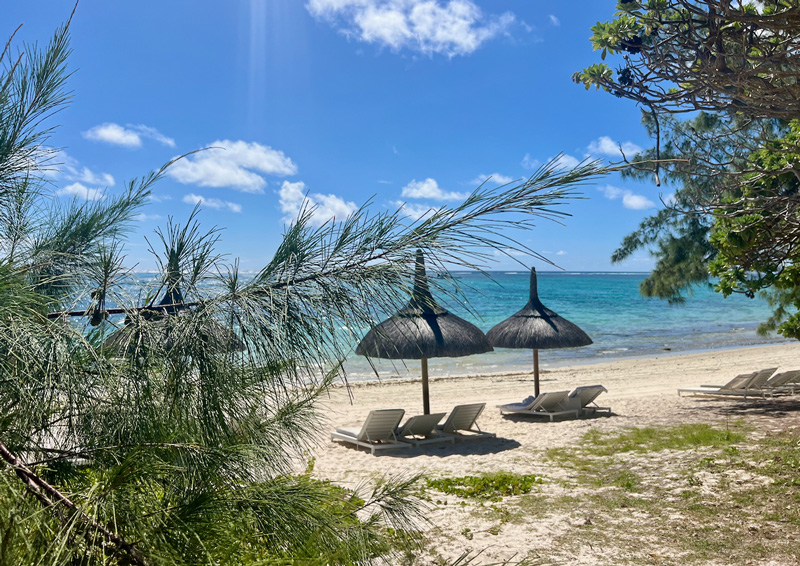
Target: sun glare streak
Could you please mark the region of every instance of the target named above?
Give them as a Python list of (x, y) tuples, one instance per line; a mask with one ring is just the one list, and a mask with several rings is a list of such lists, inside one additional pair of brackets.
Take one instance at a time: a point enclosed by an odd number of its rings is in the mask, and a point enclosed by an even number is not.
[(294, 0), (250, 0), (246, 14), (247, 45), (247, 106), (249, 122), (254, 125), (262, 124), (270, 109), (270, 91), (276, 88), (284, 88), (288, 85), (295, 84), (303, 75), (306, 46), (302, 4)]
[[(265, 96), (267, 71), (266, 66), (267, 44), (268, 9), (270, 4), (270, 0), (249, 0), (249, 34), (248, 97), (248, 116), (251, 121), (256, 120), (263, 115), (262, 105), (258, 102)], [(284, 3), (279, 0), (275, 4)]]

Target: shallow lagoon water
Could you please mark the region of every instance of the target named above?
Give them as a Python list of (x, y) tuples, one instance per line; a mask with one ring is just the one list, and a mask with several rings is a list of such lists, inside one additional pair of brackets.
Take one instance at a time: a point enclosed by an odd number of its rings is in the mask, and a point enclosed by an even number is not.
[[(648, 274), (642, 273), (537, 272), (539, 296), (544, 305), (579, 326), (591, 336), (594, 343), (583, 348), (540, 350), (541, 368), (606, 361), (626, 357), (637, 357), (785, 342), (779, 335), (759, 336), (755, 329), (769, 316), (770, 310), (764, 299), (736, 295), (726, 298), (707, 286), (698, 286), (682, 305), (670, 305), (664, 300), (645, 298), (639, 294), (639, 284)], [(491, 278), (476, 272), (456, 272), (455, 276), (473, 313), (461, 304), (447, 301), (434, 294), (443, 306), (485, 331), (522, 308), (527, 303), (530, 276), (528, 272), (490, 272)], [(438, 358), (429, 360), (430, 376), (467, 375), (531, 371), (533, 353), (529, 350), (499, 349), (489, 353), (459, 358)], [(365, 359), (351, 354), (344, 365), (351, 381), (419, 376), (419, 361), (372, 360), (378, 376)]]
[[(546, 272), (537, 272), (539, 296), (544, 305), (582, 328), (595, 341), (592, 345), (580, 348), (540, 350), (540, 364), (542, 368), (607, 361), (627, 357), (638, 357), (788, 342), (778, 335), (759, 336), (755, 330), (771, 313), (764, 299), (736, 295), (726, 298), (706, 286), (698, 286), (684, 304), (672, 306), (665, 301), (641, 297), (638, 288), (646, 273)], [(452, 312), (476, 325), (484, 331), (521, 309), (528, 301), (530, 274), (526, 270), (505, 272), (489, 272), (488, 276), (475, 272), (454, 272), (454, 277), (464, 297), (464, 301), (449, 300), (434, 288), (438, 285), (449, 289), (448, 280), (432, 277), (431, 284), (435, 299)], [(532, 367), (532, 350), (499, 349), (489, 353), (456, 358), (436, 358), (428, 361), (431, 377), (506, 373), (530, 371)], [(345, 362), (344, 367), (349, 381), (419, 377), (419, 360), (372, 360), (372, 365), (364, 358), (351, 353)], [(137, 304), (143, 301), (141, 284), (153, 286), (154, 273), (138, 273), (137, 282), (127, 288)], [(365, 328), (356, 332), (360, 337), (369, 330)]]

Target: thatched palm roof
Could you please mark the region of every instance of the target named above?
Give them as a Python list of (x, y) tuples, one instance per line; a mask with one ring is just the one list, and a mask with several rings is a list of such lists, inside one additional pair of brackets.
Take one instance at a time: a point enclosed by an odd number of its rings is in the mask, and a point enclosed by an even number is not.
[(457, 357), (488, 352), (493, 349), (483, 332), (475, 326), (459, 317), (450, 313), (435, 302), (430, 292), (426, 274), (422, 252), (417, 251), (414, 286), (411, 299), (407, 306), (369, 331), (356, 348), (356, 354), (389, 359), (423, 359), (439, 357)]
[(486, 335), (493, 347), (539, 349), (565, 348), (584, 346), (592, 344), (592, 339), (576, 325), (544, 306), (538, 298), (536, 273), (534, 267), (531, 271), (530, 294), (530, 300), (521, 310), (492, 328)]

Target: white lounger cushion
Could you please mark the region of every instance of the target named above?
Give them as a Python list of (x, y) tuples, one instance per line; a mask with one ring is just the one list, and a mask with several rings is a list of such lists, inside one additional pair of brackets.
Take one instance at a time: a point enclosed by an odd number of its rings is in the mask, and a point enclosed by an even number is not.
[(403, 409), (386, 409), (382, 410), (374, 410), (370, 412), (361, 428), (339, 427), (331, 434), (331, 439), (352, 443), (364, 447), (369, 448), (374, 456), (376, 450), (395, 448), (409, 448), (409, 444), (398, 442), (395, 435), (397, 427), (405, 412)]
[(581, 412), (579, 407), (568, 407), (568, 401), (569, 391), (557, 391), (555, 392), (543, 392), (537, 397), (531, 400), (530, 397), (521, 403), (516, 403), (501, 405), (497, 406), (503, 414), (509, 413), (514, 414), (538, 416), (548, 416), (552, 422), (556, 416), (572, 414), (577, 417)]

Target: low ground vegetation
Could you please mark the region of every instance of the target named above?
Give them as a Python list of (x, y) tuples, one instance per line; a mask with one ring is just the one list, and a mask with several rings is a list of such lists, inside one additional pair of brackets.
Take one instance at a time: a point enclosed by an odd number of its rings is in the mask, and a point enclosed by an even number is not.
[[(800, 563), (800, 433), (796, 430), (764, 431), (755, 426), (736, 421), (715, 425), (687, 423), (675, 426), (634, 428), (612, 433), (590, 430), (576, 446), (548, 450), (541, 455), (552, 471), (547, 477), (517, 475), (509, 471), (480, 476), (428, 479), (424, 493), (434, 504), (466, 506), (479, 527), (462, 529), (461, 542), (471, 541), (479, 529), (502, 538), (505, 525), (551, 521), (562, 526), (548, 553), (533, 551), (521, 559), (523, 564), (539, 565), (571, 563), (570, 552), (578, 548), (591, 548), (606, 556), (613, 550), (614, 564), (663, 564), (762, 563), (770, 560), (780, 564)], [(410, 559), (408, 564), (423, 564)]]

